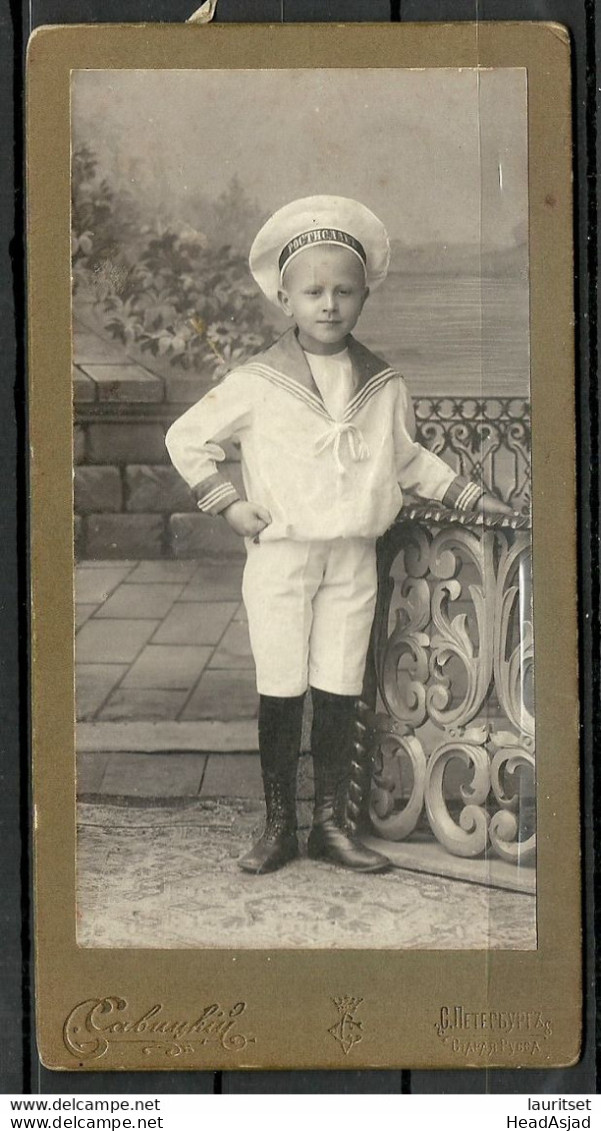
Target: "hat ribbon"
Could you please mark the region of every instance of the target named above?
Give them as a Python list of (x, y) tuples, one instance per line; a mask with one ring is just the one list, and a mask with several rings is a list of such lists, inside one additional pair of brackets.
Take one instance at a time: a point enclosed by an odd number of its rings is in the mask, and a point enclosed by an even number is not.
[(361, 462), (367, 460), (370, 456), (370, 450), (361, 432), (354, 424), (346, 422), (333, 422), (330, 428), (316, 441), (314, 449), (315, 454), (322, 454), (331, 444), (337, 468), (340, 474), (344, 474), (346, 469), (341, 457), (341, 448), (343, 436), (347, 437), (350, 454), (353, 462)]

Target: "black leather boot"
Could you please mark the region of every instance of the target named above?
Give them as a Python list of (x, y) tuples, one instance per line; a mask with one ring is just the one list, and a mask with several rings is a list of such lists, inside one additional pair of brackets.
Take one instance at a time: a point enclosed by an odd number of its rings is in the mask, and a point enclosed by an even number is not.
[(387, 870), (391, 866), (387, 857), (364, 846), (357, 837), (357, 825), (362, 798), (360, 784), (363, 768), (357, 764), (357, 774), (353, 776), (353, 731), (358, 703), (354, 697), (335, 695), (312, 688), (314, 714), (311, 742), (315, 779), (315, 804), (312, 829), (308, 841), (308, 854), (311, 858), (326, 860), (357, 871), (369, 873)]
[(259, 710), (259, 747), (266, 808), (266, 819), (263, 833), (252, 849), (238, 861), (240, 869), (255, 874), (263, 874), (278, 870), (298, 855), (296, 803), (296, 782), (301, 733), (304, 696), (290, 698), (261, 696)]

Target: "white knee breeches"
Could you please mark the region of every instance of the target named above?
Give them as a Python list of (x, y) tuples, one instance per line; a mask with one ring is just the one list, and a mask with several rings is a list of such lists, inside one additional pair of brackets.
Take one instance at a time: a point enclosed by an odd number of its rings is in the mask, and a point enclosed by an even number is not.
[(374, 542), (366, 539), (338, 539), (333, 541), (299, 542), (285, 540), (256, 544), (247, 539), (247, 560), (243, 582), (243, 596), (248, 615), (251, 645), (256, 666), (258, 693), (276, 696), (296, 696), (302, 694), (309, 684), (325, 691), (346, 695), (359, 695), (362, 689), (365, 664), (375, 606), (377, 583)]

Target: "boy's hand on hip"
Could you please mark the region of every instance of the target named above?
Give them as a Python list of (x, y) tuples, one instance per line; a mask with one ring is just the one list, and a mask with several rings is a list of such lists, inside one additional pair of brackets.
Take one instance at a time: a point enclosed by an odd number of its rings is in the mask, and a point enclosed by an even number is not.
[(263, 506), (244, 500), (236, 500), (223, 510), (222, 515), (235, 532), (240, 536), (253, 538), (262, 532), (272, 521), (270, 512)]

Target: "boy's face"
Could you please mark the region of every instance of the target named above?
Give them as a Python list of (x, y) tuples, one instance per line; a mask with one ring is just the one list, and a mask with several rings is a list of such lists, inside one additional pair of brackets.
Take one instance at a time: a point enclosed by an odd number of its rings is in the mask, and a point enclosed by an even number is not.
[(280, 304), (287, 315), (294, 318), (297, 324), (299, 342), (306, 351), (318, 354), (333, 354), (343, 349), (347, 336), (355, 326), (369, 292), (366, 286), (363, 266), (357, 256), (347, 248), (330, 245), (314, 245), (298, 254), (286, 268), (279, 296)]

